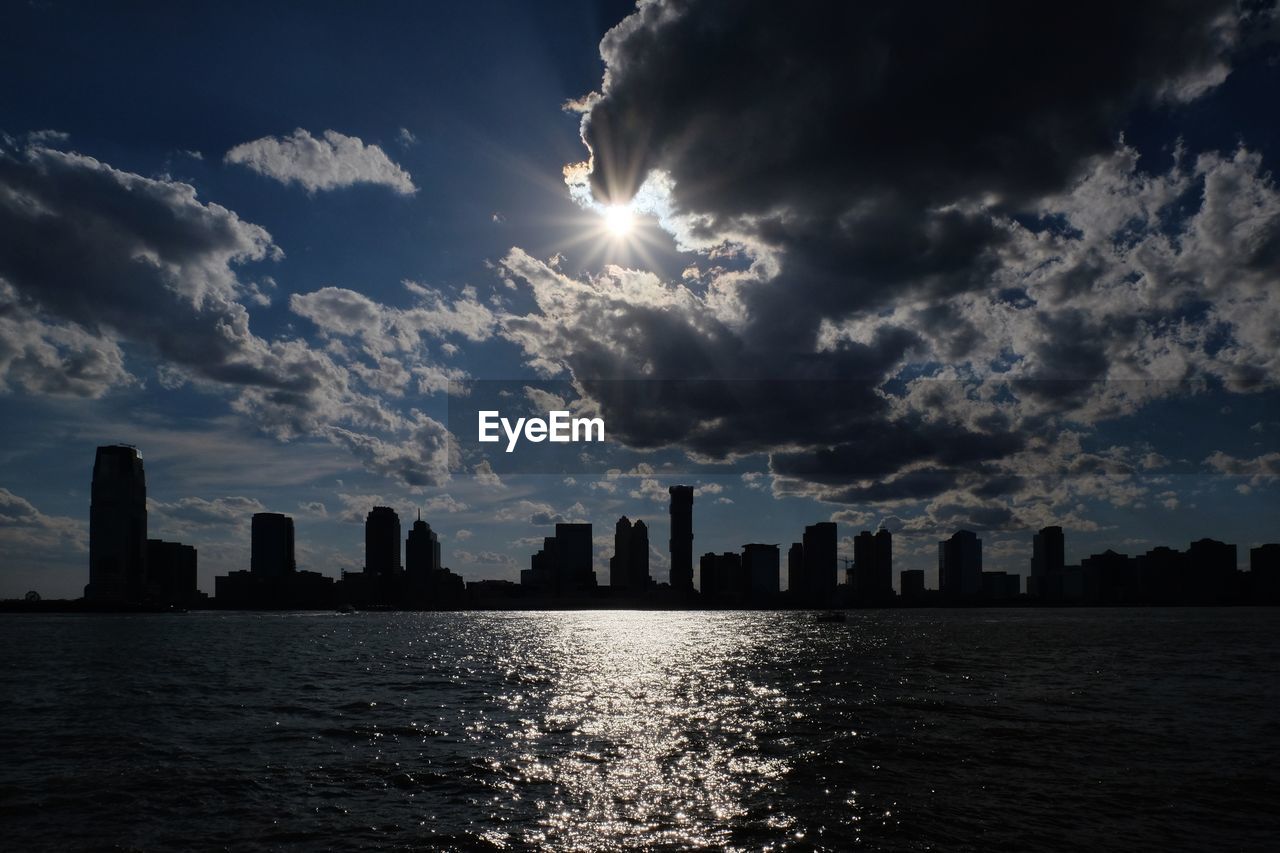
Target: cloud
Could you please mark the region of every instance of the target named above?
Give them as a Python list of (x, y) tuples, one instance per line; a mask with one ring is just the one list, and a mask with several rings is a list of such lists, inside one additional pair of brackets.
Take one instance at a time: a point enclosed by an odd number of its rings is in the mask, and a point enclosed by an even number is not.
[(287, 184), (296, 183), (312, 194), (361, 184), (384, 185), (400, 195), (412, 195), (417, 191), (408, 172), (389, 159), (379, 146), (365, 143), (357, 137), (345, 135), (333, 130), (325, 130), (319, 140), (305, 130), (298, 127), (289, 137), (265, 137), (238, 145), (229, 150), (224, 158), (227, 163), (243, 165), (260, 174)]
[[(1070, 502), (1088, 498), (1127, 506), (1150, 496), (1139, 475), (1162, 457), (1149, 446), (1087, 451), (1081, 441), (1100, 423), (1137, 412), (1151, 402), (1223, 385), (1236, 390), (1273, 390), (1280, 350), (1280, 195), (1256, 152), (1172, 152), (1169, 165), (1140, 157), (1121, 137), (1131, 112), (1155, 106), (1172, 111), (1221, 85), (1244, 46), (1244, 23), (1231, 2), (1208, 3), (1171, 17), (1150, 3), (1033, 14), (1017, 4), (940, 11), (923, 22), (914, 11), (851, 6), (818, 19), (765, 3), (657, 2), (642, 5), (601, 42), (606, 71), (601, 91), (577, 102), (590, 161), (564, 170), (573, 197), (586, 206), (629, 198), (704, 262), (677, 281), (614, 266), (578, 279), (516, 248), (500, 263), (503, 282), (527, 285), (535, 308), (499, 316), (500, 334), (520, 347), (528, 365), (547, 376), (568, 375), (605, 416), (613, 439), (634, 448), (678, 447), (698, 461), (768, 453), (774, 493), (845, 503), (927, 504), (928, 524), (964, 521), (997, 530), (1073, 512)], [(1096, 42), (1103, 64), (1081, 67), (1078, 49)], [(1033, 70), (996, 88), (1010, 66)], [(662, 498), (642, 481), (631, 496)]]
[(148, 499), (148, 512), (162, 525), (167, 522), (173, 522), (178, 529), (186, 529), (195, 526), (242, 526), (249, 523), (253, 514), (266, 511), (266, 507), (256, 499), (239, 496), (232, 496), (210, 500), (198, 497), (185, 497), (169, 503)]
[(26, 499), (0, 486), (0, 541), (34, 551), (40, 548), (61, 547), (69, 542), (78, 549), (87, 551), (88, 545), (86, 521), (66, 517), (46, 515)]
[[(20, 150), (0, 149), (0, 383), (36, 393), (100, 396), (116, 386), (132, 382), (120, 344), (128, 342), (155, 359), (162, 386), (173, 388), (189, 382), (202, 391), (226, 395), (233, 410), (281, 441), (313, 435), (350, 449), (367, 467), (417, 489), (439, 484), (449, 477), (442, 425), (415, 412), (401, 414), (386, 401), (403, 393), (412, 375), (429, 393), (460, 372), (431, 363), (419, 336), (484, 336), (491, 317), (468, 289), (455, 301), (418, 284), (407, 284), (417, 304), (404, 310), (368, 303), (387, 322), (363, 336), (357, 357), (317, 349), (300, 339), (267, 340), (251, 332), (247, 302), (261, 303), (261, 287), (271, 283), (241, 279), (241, 267), (283, 257), (267, 231), (217, 204), (201, 202), (189, 184), (125, 172), (81, 154), (32, 145)], [(337, 308), (303, 300), (318, 321), (330, 320), (335, 341), (345, 331)], [(344, 290), (342, 306), (356, 305), (358, 295)], [(412, 349), (402, 365), (384, 357)]]

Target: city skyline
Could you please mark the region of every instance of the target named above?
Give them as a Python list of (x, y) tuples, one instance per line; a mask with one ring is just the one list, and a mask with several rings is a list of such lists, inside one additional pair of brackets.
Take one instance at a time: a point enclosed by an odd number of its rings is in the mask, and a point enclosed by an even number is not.
[[(102, 8), (26, 3), (5, 22), (0, 115), (0, 596), (78, 594), (91, 545), (85, 466), (99, 444), (125, 441), (147, 448), (149, 537), (199, 543), (199, 584), (249, 565), (249, 518), (270, 511), (294, 518), (299, 568), (360, 566), (364, 514), (390, 505), (407, 525), (420, 506), (464, 579), (515, 578), (555, 522), (595, 521), (594, 563), (601, 573), (616, 517), (645, 519), (654, 573), (669, 573), (669, 484), (693, 485), (710, 540), (696, 539), (691, 557), (777, 540), (781, 565), (805, 525), (838, 523), (840, 556), (852, 558), (857, 531), (893, 530), (896, 562), (936, 580), (936, 543), (964, 527), (983, 537), (985, 566), (1026, 575), (1026, 540), (1043, 526), (1063, 525), (1080, 557), (1111, 547), (1137, 553), (1201, 530), (1246, 549), (1273, 540), (1280, 511), (1280, 191), (1276, 184), (1280, 129), (1269, 105), (1280, 85), (1269, 12), (1215, 0), (1173, 14), (1144, 2), (1078, 12), (999, 5), (931, 9), (925, 29), (909, 11), (835, 8), (821, 27), (774, 4), (568, 2), (547, 7), (500, 1), (474, 7), (282, 8), (275, 13), (147, 5), (137, 21)], [(557, 475), (481, 460), (449, 389), (505, 385), (504, 415), (570, 411), (603, 419), (608, 441), (583, 446), (574, 471)]]
[(197, 588), (197, 549), (190, 544), (148, 538), (145, 469), (140, 451), (130, 444), (99, 446), (93, 468), (93, 499), (90, 510), (92, 544), (83, 601), (94, 607), (322, 608), (355, 604), (402, 609), (490, 607), (508, 602), (585, 604), (606, 590), (612, 604), (702, 608), (745, 607), (822, 608), (1013, 603), (1142, 605), (1149, 604), (1280, 603), (1280, 543), (1249, 548), (1246, 568), (1240, 569), (1238, 546), (1203, 537), (1181, 552), (1162, 545), (1134, 557), (1107, 549), (1067, 565), (1064, 528), (1053, 524), (1033, 533), (1027, 575), (984, 567), (982, 538), (962, 528), (937, 544), (937, 586), (929, 587), (922, 570), (893, 566), (893, 532), (883, 527), (852, 536), (853, 559), (838, 555), (838, 524), (827, 521), (804, 526), (803, 536), (786, 550), (785, 571), (779, 543), (744, 543), (736, 551), (704, 552), (691, 569), (695, 532), (693, 487), (681, 484), (668, 487), (671, 535), (668, 578), (655, 578), (649, 570), (648, 524), (622, 516), (617, 521), (606, 575), (599, 572), (590, 522), (557, 522), (516, 582), (496, 577), (469, 582), (443, 565), (440, 538), (420, 512), (404, 536), (399, 514), (389, 506), (372, 506), (364, 520), (364, 562), (358, 570), (339, 569), (339, 577), (298, 569), (293, 517), (258, 511), (251, 516), (250, 566), (216, 578), (214, 599)]

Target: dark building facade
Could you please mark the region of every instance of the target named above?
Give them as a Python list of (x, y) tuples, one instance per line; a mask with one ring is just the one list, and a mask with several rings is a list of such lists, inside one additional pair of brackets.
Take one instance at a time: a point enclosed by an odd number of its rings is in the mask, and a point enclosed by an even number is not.
[(85, 589), (85, 598), (94, 602), (115, 604), (138, 603), (147, 597), (148, 580), (146, 563), (147, 519), (145, 473), (141, 454), (132, 446), (113, 445), (97, 447), (91, 487), (90, 528), (90, 580)]
[(745, 603), (749, 595), (749, 579), (743, 574), (741, 554), (733, 552), (726, 552), (722, 554), (706, 553), (700, 559), (699, 587), (703, 601), (706, 605), (714, 607), (728, 607), (739, 606)]
[(924, 570), (905, 570), (900, 573), (900, 594), (903, 602), (917, 603), (923, 600), (926, 595)]
[(939, 585), (942, 596), (950, 600), (973, 599), (982, 593), (982, 541), (973, 532), (960, 529), (947, 540), (939, 542)]
[(802, 542), (794, 542), (789, 548), (787, 558), (788, 584), (788, 590), (793, 601), (804, 598), (805, 588), (804, 547)]
[(1049, 599), (1063, 597), (1062, 578), (1065, 567), (1065, 538), (1061, 526), (1048, 526), (1033, 535), (1033, 547), (1027, 591), (1031, 595)]
[(427, 522), (422, 521), (420, 512), (412, 525), (405, 542), (405, 570), (411, 581), (420, 582), (429, 579), (433, 574), (441, 569), (441, 554), (439, 538)]
[(625, 516), (621, 516), (615, 527), (614, 553), (610, 560), (610, 587), (635, 593), (645, 592), (650, 587), (648, 531), (643, 521), (637, 520), (634, 524)]
[(365, 573), (380, 578), (392, 577), (400, 573), (402, 566), (400, 557), (401, 527), (399, 516), (392, 508), (384, 506), (376, 506), (366, 515), (365, 530)]
[(588, 523), (557, 523), (555, 529), (555, 536), (544, 538), (543, 548), (531, 557), (530, 568), (521, 572), (521, 586), (535, 593), (554, 595), (567, 595), (591, 591), (597, 586), (593, 563), (592, 525)]
[(265, 579), (284, 578), (296, 572), (294, 521), (291, 517), (277, 513), (255, 513), (251, 521), (251, 571), (254, 576)]
[(150, 585), (150, 593), (156, 600), (165, 604), (184, 607), (196, 604), (200, 597), (197, 585), (197, 551), (193, 546), (155, 539), (147, 539), (147, 562)]
[(691, 591), (693, 587), (693, 530), (692, 513), (694, 497), (694, 488), (685, 484), (669, 487), (670, 538), (669, 542), (670, 560), (670, 571), (669, 580), (672, 590)]
[(888, 530), (881, 528), (874, 534), (865, 530), (854, 538), (854, 565), (852, 594), (855, 602), (881, 604), (891, 601), (893, 597), (892, 578), (893, 563), (892, 552), (892, 535)]
[(741, 568), (748, 604), (761, 605), (772, 603), (778, 596), (780, 585), (780, 555), (779, 546), (775, 544), (750, 543), (742, 547)]
[(838, 579), (837, 525), (833, 522), (822, 522), (805, 527), (802, 540), (804, 559), (804, 595), (811, 604), (829, 604), (835, 595)]

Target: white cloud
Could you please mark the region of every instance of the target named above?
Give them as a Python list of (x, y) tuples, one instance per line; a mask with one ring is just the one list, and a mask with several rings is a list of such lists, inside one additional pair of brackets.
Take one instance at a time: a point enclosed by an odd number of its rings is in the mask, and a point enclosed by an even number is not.
[(319, 139), (299, 127), (288, 137), (265, 137), (235, 146), (225, 154), (225, 162), (243, 165), (262, 175), (273, 178), (285, 184), (296, 183), (312, 193), (363, 184), (383, 185), (402, 195), (411, 195), (417, 191), (408, 172), (389, 159), (382, 148), (374, 144), (367, 145), (358, 138), (327, 129)]

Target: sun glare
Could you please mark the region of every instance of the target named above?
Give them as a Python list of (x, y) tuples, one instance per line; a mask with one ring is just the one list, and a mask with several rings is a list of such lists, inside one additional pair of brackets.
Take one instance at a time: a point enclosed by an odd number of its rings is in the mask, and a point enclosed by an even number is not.
[(632, 212), (628, 206), (620, 205), (615, 205), (607, 208), (604, 213), (606, 226), (610, 232), (619, 237), (627, 235), (631, 230), (634, 218)]

